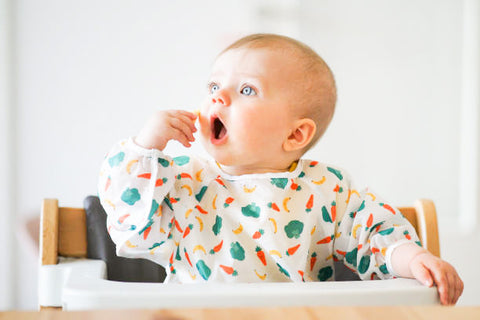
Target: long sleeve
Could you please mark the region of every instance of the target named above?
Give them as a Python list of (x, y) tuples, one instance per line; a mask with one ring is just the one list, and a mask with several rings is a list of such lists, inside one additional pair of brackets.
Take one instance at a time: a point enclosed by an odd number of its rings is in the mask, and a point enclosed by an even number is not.
[(406, 242), (415, 242), (420, 245), (417, 234), (412, 226), (404, 216), (395, 208), (384, 201), (377, 195), (367, 188), (358, 190), (352, 183), (347, 174), (343, 172), (342, 178), (339, 185), (343, 192), (337, 193), (338, 223), (334, 251), (335, 257), (343, 261), (346, 266), (356, 271), (362, 280), (379, 278), (386, 279), (394, 277), (393, 269), (390, 263), (390, 255), (394, 248)]
[(101, 202), (107, 213), (107, 223), (108, 231), (117, 248), (117, 254), (129, 257), (141, 257), (153, 260), (164, 265), (168, 259), (168, 254), (173, 250), (171, 236), (173, 213), (168, 207), (168, 193), (174, 185), (174, 162), (158, 150), (147, 150), (135, 145), (131, 138), (130, 139), (116, 144), (107, 155), (102, 165), (98, 187), (98, 191)]

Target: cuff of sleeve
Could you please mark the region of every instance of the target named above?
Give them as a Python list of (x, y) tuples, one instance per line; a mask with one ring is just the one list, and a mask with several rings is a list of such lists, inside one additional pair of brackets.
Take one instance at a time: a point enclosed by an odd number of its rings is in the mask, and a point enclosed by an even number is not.
[(139, 145), (135, 142), (135, 137), (129, 137), (126, 142), (126, 146), (133, 151), (138, 154), (145, 156), (159, 155), (163, 154), (162, 151), (155, 149), (148, 149), (143, 147)]
[(385, 261), (386, 259), (386, 266), (388, 271), (392, 276), (399, 277), (399, 275), (394, 269), (391, 262), (391, 258), (394, 250), (398, 247), (406, 243), (410, 243), (411, 241), (406, 239), (402, 239), (389, 246), (386, 252)]

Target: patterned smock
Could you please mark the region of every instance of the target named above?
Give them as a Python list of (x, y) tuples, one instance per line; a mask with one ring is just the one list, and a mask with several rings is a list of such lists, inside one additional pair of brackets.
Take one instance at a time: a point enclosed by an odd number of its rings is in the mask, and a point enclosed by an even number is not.
[(99, 192), (101, 202), (108, 215), (107, 222), (108, 230), (120, 256), (149, 259), (165, 267), (167, 271), (166, 282), (188, 283), (210, 281), (228, 282), (295, 281), (325, 281), (334, 279), (333, 261), (343, 260), (346, 266), (358, 273), (361, 279), (391, 278), (395, 275), (390, 263), (390, 255), (395, 247), (409, 241), (419, 242), (414, 229), (400, 213), (367, 189), (355, 189), (348, 175), (343, 170), (314, 161), (301, 159), (287, 172), (232, 176), (224, 173), (214, 161), (185, 156), (172, 158), (155, 149), (149, 150), (141, 148), (130, 139), (116, 144), (105, 159), (100, 173)]

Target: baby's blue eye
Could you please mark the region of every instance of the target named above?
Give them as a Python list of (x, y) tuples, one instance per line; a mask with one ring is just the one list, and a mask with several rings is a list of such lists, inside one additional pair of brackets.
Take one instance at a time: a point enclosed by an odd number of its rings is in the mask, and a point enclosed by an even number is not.
[(218, 90), (219, 90), (219, 86), (215, 84), (211, 84), (213, 85), (210, 85), (210, 92), (211, 94)]
[(254, 89), (249, 86), (245, 86), (245, 87), (241, 89), (241, 94), (249, 96), (256, 95), (256, 93)]

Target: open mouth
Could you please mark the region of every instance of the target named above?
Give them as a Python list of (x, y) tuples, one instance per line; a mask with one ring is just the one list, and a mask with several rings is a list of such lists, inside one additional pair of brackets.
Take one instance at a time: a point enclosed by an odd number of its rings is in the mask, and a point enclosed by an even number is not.
[(211, 139), (212, 143), (217, 144), (219, 144), (225, 141), (227, 134), (227, 129), (222, 121), (218, 116), (214, 115), (211, 119), (211, 130), (212, 134)]

